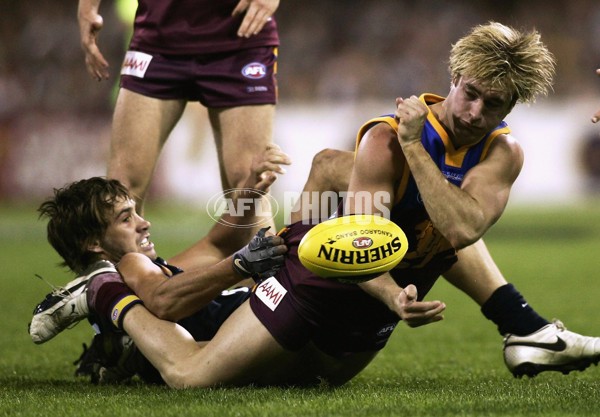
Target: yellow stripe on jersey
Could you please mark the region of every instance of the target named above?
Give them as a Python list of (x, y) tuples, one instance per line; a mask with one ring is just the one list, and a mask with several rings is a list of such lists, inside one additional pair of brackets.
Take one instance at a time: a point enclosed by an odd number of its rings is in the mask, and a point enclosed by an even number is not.
[(116, 328), (120, 328), (120, 321), (122, 312), (127, 310), (129, 306), (133, 303), (142, 303), (138, 296), (132, 295), (128, 295), (121, 299), (113, 308), (111, 312), (111, 320), (113, 324)]

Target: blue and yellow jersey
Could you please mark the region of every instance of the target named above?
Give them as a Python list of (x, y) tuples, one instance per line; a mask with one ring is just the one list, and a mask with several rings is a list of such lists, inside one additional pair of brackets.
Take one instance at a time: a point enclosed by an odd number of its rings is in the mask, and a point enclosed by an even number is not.
[[(398, 224), (408, 236), (409, 251), (401, 263), (390, 273), (402, 287), (411, 282), (416, 284), (414, 277), (421, 282), (422, 289), (418, 286), (420, 297), (429, 290), (437, 278), (457, 261), (456, 251), (447, 240), (432, 223), (426, 211), (414, 179), (409, 169), (408, 164), (404, 164), (404, 169), (398, 182), (391, 212), (391, 220)], [(467, 172), (485, 158), (492, 142), (498, 135), (511, 133), (507, 125), (504, 121), (474, 145), (455, 149), (446, 131), (430, 110), (422, 134), (421, 142), (446, 179), (453, 184), (460, 187)], [(368, 120), (358, 131), (356, 145), (356, 151), (367, 130), (379, 123), (386, 123), (396, 131), (399, 125), (392, 114)], [(422, 94), (419, 99), (428, 105), (444, 101), (443, 97), (431, 94)]]

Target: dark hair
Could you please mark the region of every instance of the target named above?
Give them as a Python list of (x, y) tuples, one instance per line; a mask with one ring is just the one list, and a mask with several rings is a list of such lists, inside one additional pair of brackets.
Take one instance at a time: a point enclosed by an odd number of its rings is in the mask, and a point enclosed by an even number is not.
[(110, 222), (110, 218), (117, 200), (130, 199), (130, 194), (127, 188), (117, 180), (100, 177), (93, 177), (72, 183), (60, 189), (54, 189), (54, 197), (43, 202), (38, 209), (41, 218), (48, 217), (47, 234), (48, 241), (63, 259), (62, 266), (66, 266), (76, 273), (80, 273), (90, 264), (94, 261), (97, 255), (87, 249), (89, 245), (103, 237)]

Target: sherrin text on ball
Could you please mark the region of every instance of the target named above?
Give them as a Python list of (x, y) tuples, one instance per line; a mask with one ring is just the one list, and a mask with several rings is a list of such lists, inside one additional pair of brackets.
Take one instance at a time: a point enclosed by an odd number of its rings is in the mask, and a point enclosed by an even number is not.
[(408, 244), (406, 236), (400, 227), (393, 222), (381, 216), (369, 215), (349, 215), (328, 220), (316, 225), (304, 236), (299, 245), (298, 252), (299, 259), (305, 267), (315, 274), (321, 277), (335, 279), (342, 282), (357, 283), (369, 280), (388, 271), (393, 268), (402, 260), (408, 249)]

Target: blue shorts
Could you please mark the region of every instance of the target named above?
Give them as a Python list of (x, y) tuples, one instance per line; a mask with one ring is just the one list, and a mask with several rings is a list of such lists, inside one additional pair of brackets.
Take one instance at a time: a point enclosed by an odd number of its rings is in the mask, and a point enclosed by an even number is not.
[(150, 97), (161, 99), (183, 99), (187, 101), (198, 101), (206, 107), (215, 108), (262, 104), (277, 104), (277, 82), (276, 77), (277, 47), (257, 47), (232, 52), (187, 56), (154, 55), (132, 50), (127, 52), (121, 68), (121, 76), (120, 87)]
[(292, 225), (283, 236), (289, 249), (285, 265), (275, 276), (258, 284), (250, 297), (250, 305), (255, 315), (281, 345), (288, 350), (299, 350), (311, 341), (322, 351), (334, 357), (342, 357), (353, 353), (377, 351), (384, 347), (400, 318), (380, 302), (366, 293), (354, 284), (346, 284), (316, 276), (301, 265), (297, 255), (297, 247), (302, 237), (313, 226), (297, 223)]

